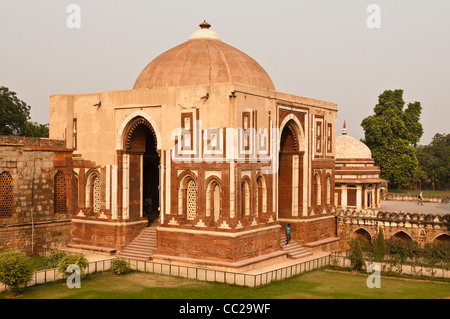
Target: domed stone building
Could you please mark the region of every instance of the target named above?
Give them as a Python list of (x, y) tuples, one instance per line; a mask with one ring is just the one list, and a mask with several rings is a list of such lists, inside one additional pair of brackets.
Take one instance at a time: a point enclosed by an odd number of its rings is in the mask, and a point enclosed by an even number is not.
[[(50, 138), (65, 140), (67, 146), (73, 148), (73, 168), (66, 178), (69, 190), (68, 209), (72, 214), (72, 245), (122, 250), (150, 224), (156, 228), (157, 244), (152, 259), (217, 264), (234, 267), (247, 263), (286, 258), (286, 253), (281, 249), (280, 238), (285, 224), (291, 224), (293, 238), (303, 244), (328, 248), (336, 241), (336, 219), (334, 215), (334, 176), (336, 104), (309, 98), (278, 92), (266, 71), (251, 57), (222, 41), (206, 21), (185, 42), (159, 55), (144, 68), (131, 90), (81, 94), (63, 94), (50, 96)], [(329, 186), (317, 190), (316, 183)]]
[(355, 210), (372, 209), (380, 207), (380, 192), (386, 188), (387, 181), (379, 178), (380, 168), (374, 165), (374, 161), (372, 157), (371, 150), (363, 143), (348, 135), (347, 135), (345, 121), (342, 135), (336, 138), (336, 156), (335, 173), (335, 201), (337, 208), (346, 209), (350, 208)]

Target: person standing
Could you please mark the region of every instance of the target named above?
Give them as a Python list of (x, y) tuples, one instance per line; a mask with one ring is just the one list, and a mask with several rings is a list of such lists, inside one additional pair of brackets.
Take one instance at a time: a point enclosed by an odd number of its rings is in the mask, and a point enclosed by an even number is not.
[(418, 205), (421, 204), (419, 205), (423, 205), (423, 194), (421, 190), (419, 197), (419, 200)]
[(290, 239), (291, 241), (290, 229), (290, 225), (289, 223), (286, 227), (286, 245), (289, 245)]

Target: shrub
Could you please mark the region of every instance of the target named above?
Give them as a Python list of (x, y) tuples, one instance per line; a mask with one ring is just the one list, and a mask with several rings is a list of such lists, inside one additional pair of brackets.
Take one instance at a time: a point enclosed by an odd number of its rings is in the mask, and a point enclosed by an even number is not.
[(426, 259), (435, 260), (439, 262), (448, 263), (450, 259), (450, 242), (448, 241), (437, 241), (435, 242), (426, 244), (423, 250), (423, 254)]
[(46, 259), (47, 264), (49, 268), (56, 268), (58, 265), (59, 261), (63, 258), (67, 256), (67, 253), (60, 251), (52, 250), (47, 253), (45, 257)]
[(0, 282), (8, 286), (8, 290), (14, 294), (18, 294), (23, 290), (25, 286), (31, 279), (34, 273), (31, 261), (24, 253), (17, 251), (11, 250), (13, 251), (7, 251), (0, 254)]
[(65, 278), (69, 276), (72, 272), (67, 272), (67, 270), (68, 266), (74, 264), (79, 266), (80, 268), (81, 274), (80, 274), (83, 279), (86, 275), (85, 270), (89, 265), (89, 262), (86, 257), (82, 254), (70, 254), (65, 256), (58, 262), (57, 268), (58, 272), (62, 274)]
[(129, 262), (123, 258), (119, 257), (112, 260), (111, 261), (110, 268), (113, 273), (117, 275), (120, 275), (125, 274), (131, 272), (131, 267)]

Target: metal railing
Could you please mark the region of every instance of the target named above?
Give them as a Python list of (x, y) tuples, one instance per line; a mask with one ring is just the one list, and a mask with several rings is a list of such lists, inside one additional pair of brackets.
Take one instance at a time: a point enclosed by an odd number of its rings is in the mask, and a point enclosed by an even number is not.
[(244, 273), (220, 270), (208, 269), (190, 266), (165, 264), (157, 262), (127, 259), (133, 269), (141, 271), (165, 275), (182, 277), (202, 281), (217, 282), (252, 287), (256, 287), (268, 284), (275, 281), (280, 281), (299, 274), (306, 271), (310, 271), (316, 269), (329, 265), (330, 261), (329, 255), (279, 268), (256, 274)]
[[(126, 259), (130, 264), (132, 269), (140, 271), (171, 276), (182, 277), (202, 281), (223, 283), (251, 287), (256, 287), (283, 280), (302, 273), (328, 266), (351, 267), (351, 263), (348, 256), (333, 254), (328, 255), (263, 272), (255, 274), (209, 269), (191, 266), (167, 264), (158, 262), (138, 260), (136, 259)], [(422, 265), (419, 270), (416, 266), (402, 265), (401, 273), (416, 275), (439, 277), (446, 278), (450, 278), (450, 272), (440, 268), (430, 269)], [(52, 282), (63, 279), (63, 276), (58, 272), (56, 268), (35, 271), (34, 276), (27, 286)], [(86, 270), (87, 275), (98, 272), (106, 271), (110, 269), (110, 262), (116, 257), (112, 258), (90, 262)], [(381, 271), (391, 271), (391, 269), (386, 269), (386, 263), (380, 263)], [(0, 291), (5, 290), (6, 286), (1, 284)]]
[[(33, 278), (28, 282), (26, 286), (31, 286), (37, 284), (43, 284), (56, 281), (58, 280), (62, 280), (64, 277), (58, 272), (57, 268), (50, 268), (52, 269), (39, 270), (34, 272)], [(92, 274), (92, 273), (104, 271), (109, 270), (110, 266), (110, 261), (115, 258), (111, 258), (102, 260), (89, 262), (89, 264), (86, 270), (86, 275)], [(4, 291), (6, 289), (6, 285), (2, 284), (0, 287), (0, 291)]]
[[(450, 270), (444, 268), (437, 265), (433, 267), (425, 265), (426, 264), (406, 262), (402, 264), (393, 262), (388, 259), (381, 261), (376, 261), (368, 259), (364, 259), (366, 267), (370, 264), (376, 264), (380, 266), (381, 275), (386, 274), (397, 274), (402, 275), (403, 274), (415, 276), (419, 276), (435, 278), (443, 278), (445, 279), (450, 278)], [(336, 266), (346, 268), (351, 268), (350, 254), (349, 250), (343, 255), (330, 254), (330, 266)], [(364, 266), (363, 270), (367, 268)]]

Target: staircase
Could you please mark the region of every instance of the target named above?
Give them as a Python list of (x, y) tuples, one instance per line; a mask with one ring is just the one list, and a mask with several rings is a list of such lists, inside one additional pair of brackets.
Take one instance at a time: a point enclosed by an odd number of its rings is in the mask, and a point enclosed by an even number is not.
[(141, 260), (149, 260), (157, 248), (157, 237), (156, 226), (151, 227), (147, 227), (142, 230), (140, 234), (117, 254), (118, 257), (134, 259)]
[(295, 241), (291, 239), (291, 240), (287, 246), (286, 243), (286, 239), (285, 235), (281, 235), (281, 245), (284, 251), (288, 252), (288, 258), (296, 259), (303, 258), (308, 256), (313, 255), (313, 253), (304, 247), (299, 244)]

